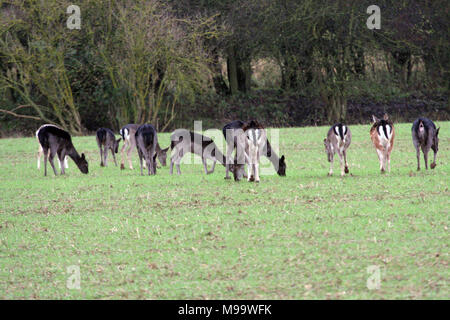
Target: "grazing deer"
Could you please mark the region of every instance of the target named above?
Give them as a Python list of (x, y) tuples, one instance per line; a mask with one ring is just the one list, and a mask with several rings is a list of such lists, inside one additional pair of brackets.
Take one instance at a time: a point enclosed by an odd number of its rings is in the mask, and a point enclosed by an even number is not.
[(386, 161), (388, 165), (388, 170), (390, 173), (390, 155), (394, 144), (395, 132), (393, 122), (389, 119), (387, 114), (385, 114), (382, 120), (379, 119), (373, 115), (373, 124), (370, 133), (371, 139), (376, 149), (380, 164), (380, 168), (382, 174), (386, 171)]
[[(133, 169), (131, 158), (131, 154), (136, 146), (135, 134), (140, 125), (136, 124), (128, 124), (119, 130), (119, 132), (122, 137), (124, 143), (121, 149), (121, 170), (125, 169), (124, 162), (125, 162), (124, 155), (125, 149), (128, 148), (126, 152), (127, 154), (127, 158), (129, 163), (129, 167), (132, 171)], [(161, 149), (159, 143), (157, 143), (156, 148), (157, 157), (160, 162), (162, 166), (166, 166), (167, 152), (169, 148)], [(146, 165), (144, 162), (144, 167)]]
[[(258, 183), (260, 182), (259, 172), (259, 168), (260, 156), (266, 143), (267, 137), (264, 129), (262, 125), (254, 120), (252, 120), (244, 125), (242, 129), (244, 133), (239, 136), (237, 140), (241, 147), (244, 147), (245, 153), (244, 152), (248, 170), (247, 176), (248, 181), (254, 181)], [(245, 146), (242, 145), (242, 140), (244, 140)]]
[[(170, 167), (170, 174), (173, 174), (173, 166), (176, 165), (177, 173), (181, 175), (180, 163), (183, 156), (188, 153), (193, 153), (199, 155), (202, 159), (205, 174), (210, 174), (214, 172), (216, 162), (219, 161), (224, 167), (228, 162), (225, 157), (210, 137), (184, 129), (176, 129), (171, 136), (171, 145), (172, 153)], [(234, 174), (235, 180), (238, 180), (239, 175), (241, 175), (244, 169), (243, 165), (238, 165), (239, 169), (235, 170), (235, 164), (229, 164), (230, 168)], [(207, 165), (207, 159), (214, 161), (210, 170), (208, 170)]]
[(438, 150), (438, 146), (439, 140), (438, 135), (440, 127), (436, 129), (435, 124), (430, 120), (426, 118), (419, 118), (414, 121), (412, 128), (412, 135), (413, 143), (416, 149), (417, 159), (417, 170), (420, 171), (420, 147), (424, 155), (425, 168), (428, 169), (428, 153), (431, 148), (434, 152), (434, 159), (430, 166), (433, 170), (436, 166), (436, 157)]
[[(36, 132), (36, 138), (38, 142), (39, 146), (38, 148), (37, 163), (37, 169), (40, 169), (40, 161), (41, 157), (43, 154), (43, 150), (42, 146), (39, 141), (38, 135), (40, 130), (45, 127), (50, 126), (60, 128), (55, 125), (51, 124), (43, 124)], [(64, 165), (66, 169), (68, 168), (68, 164), (67, 155), (64, 159)], [(60, 168), (61, 170), (61, 163), (58, 158), (59, 169)]]
[(330, 170), (328, 174), (330, 177), (333, 173), (333, 167), (334, 157), (335, 153), (338, 153), (340, 160), (341, 172), (341, 176), (344, 176), (345, 173), (349, 173), (348, 165), (347, 160), (347, 156), (346, 152), (351, 143), (351, 133), (350, 129), (346, 126), (340, 123), (339, 123), (332, 126), (329, 130), (327, 134), (327, 138), (324, 139), (325, 150), (327, 154), (328, 160), (330, 163)]
[(116, 167), (117, 165), (116, 159), (115, 157), (115, 153), (118, 153), (118, 149), (121, 138), (115, 140), (115, 136), (113, 131), (107, 128), (99, 128), (96, 133), (96, 139), (100, 152), (101, 161), (100, 166), (105, 167), (107, 166), (107, 158), (108, 150), (110, 150), (112, 154), (114, 161)]
[[(57, 174), (53, 161), (55, 155), (57, 154), (60, 161), (63, 161), (66, 156), (69, 156), (75, 162), (82, 173), (87, 174), (88, 172), (88, 163), (85, 158), (84, 153), (80, 156), (73, 145), (70, 134), (66, 131), (54, 126), (47, 126), (39, 130), (38, 137), (41, 146), (43, 147), (44, 159), (45, 177), (47, 174), (47, 160), (48, 158), (55, 175)], [(65, 174), (64, 164), (61, 168), (61, 174)]]
[[(227, 158), (230, 159), (233, 152), (236, 148), (237, 144), (236, 136), (237, 137), (239, 130), (243, 128), (245, 124), (242, 120), (234, 120), (224, 126), (222, 131), (225, 138), (227, 142)], [(284, 154), (280, 159), (272, 148), (269, 141), (266, 136), (266, 143), (263, 149), (262, 154), (268, 158), (271, 162), (274, 168), (279, 176), (286, 176), (286, 164)], [(229, 168), (226, 167), (226, 179), (229, 179)]]
[(141, 175), (143, 175), (143, 159), (144, 157), (147, 167), (148, 171), (148, 175), (156, 175), (156, 156), (157, 134), (156, 130), (153, 126), (148, 124), (144, 124), (137, 129), (135, 133), (135, 137), (136, 145), (140, 161)]

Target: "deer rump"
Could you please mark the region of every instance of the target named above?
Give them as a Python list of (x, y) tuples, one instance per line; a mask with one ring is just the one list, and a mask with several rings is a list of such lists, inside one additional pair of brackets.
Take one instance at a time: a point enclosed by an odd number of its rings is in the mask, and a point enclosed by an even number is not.
[(139, 155), (141, 168), (141, 175), (143, 175), (143, 167), (142, 160), (145, 159), (148, 169), (148, 174), (156, 174), (156, 152), (157, 138), (156, 129), (151, 125), (141, 125), (137, 130), (135, 134), (135, 138), (137, 150)]

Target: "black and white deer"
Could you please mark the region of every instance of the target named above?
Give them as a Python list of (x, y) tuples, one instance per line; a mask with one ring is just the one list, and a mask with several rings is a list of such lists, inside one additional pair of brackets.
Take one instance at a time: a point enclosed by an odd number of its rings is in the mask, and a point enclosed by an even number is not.
[(148, 124), (143, 125), (139, 126), (135, 133), (135, 140), (140, 162), (141, 175), (143, 175), (143, 160), (145, 160), (147, 167), (148, 171), (148, 175), (156, 175), (156, 147), (158, 142), (156, 129), (152, 125)]
[[(236, 138), (239, 132), (244, 128), (245, 122), (238, 120), (234, 120), (223, 127), (222, 131), (225, 138), (227, 142), (227, 158), (230, 159), (232, 154), (234, 150), (237, 150), (237, 142)], [(271, 146), (269, 141), (266, 136), (266, 142), (261, 153), (268, 158), (279, 176), (286, 176), (286, 167), (285, 156), (278, 157), (278, 156)], [(230, 168), (226, 167), (226, 179), (229, 179), (229, 169)], [(236, 153), (235, 160), (236, 162), (237, 155)]]
[(430, 166), (433, 170), (436, 166), (436, 155), (437, 157), (439, 139), (438, 136), (440, 127), (436, 129), (435, 125), (430, 119), (424, 118), (419, 118), (414, 121), (412, 128), (412, 137), (413, 143), (415, 147), (417, 156), (417, 170), (420, 171), (420, 150), (421, 148), (424, 156), (425, 167), (427, 171), (428, 167), (428, 153), (431, 148), (434, 152), (434, 159)]
[[(190, 153), (196, 154), (202, 158), (202, 162), (205, 174), (210, 174), (214, 172), (216, 161), (220, 162), (225, 167), (228, 162), (222, 152), (218, 148), (212, 139), (201, 134), (184, 129), (176, 129), (171, 136), (171, 147), (172, 151), (170, 167), (170, 174), (173, 174), (173, 166), (176, 165), (177, 173), (181, 175), (180, 164), (181, 160), (185, 154)], [(244, 168), (243, 164), (239, 166), (239, 170), (235, 170), (235, 164), (229, 164), (231, 170), (235, 176), (235, 180), (237, 180), (236, 174), (242, 174)], [(207, 159), (212, 160), (213, 161), (211, 170), (208, 170), (207, 165)]]
[[(39, 141), (38, 135), (40, 130), (45, 127), (50, 126), (56, 127), (59, 128), (58, 126), (51, 124), (44, 124), (36, 131), (35, 135), (38, 142), (39, 148), (38, 146), (37, 163), (37, 169), (40, 169), (40, 160), (43, 154), (43, 150), (42, 146)], [(68, 166), (68, 162), (67, 155), (64, 159), (64, 166), (67, 170)], [(60, 168), (61, 170), (61, 163), (58, 158), (59, 169)]]
[(107, 166), (107, 160), (108, 150), (110, 150), (112, 154), (114, 161), (116, 167), (117, 165), (115, 154), (119, 152), (118, 151), (119, 145), (121, 138), (116, 140), (114, 133), (111, 129), (105, 128), (99, 128), (96, 133), (96, 140), (100, 151), (100, 155), (101, 159), (100, 166), (105, 167)]
[(265, 130), (259, 122), (255, 120), (251, 120), (245, 124), (242, 129), (244, 133), (237, 137), (239, 151), (239, 144), (245, 151), (244, 153), (248, 169), (247, 178), (249, 182), (252, 181), (259, 183), (260, 181), (259, 169), (260, 157), (266, 144), (267, 138)]
[[(135, 134), (140, 125), (136, 124), (128, 124), (121, 128), (119, 132), (122, 138), (124, 143), (121, 149), (121, 169), (125, 169), (125, 157), (124, 153), (126, 148), (127, 157), (130, 169), (133, 170), (131, 158), (131, 154), (136, 146)], [(167, 152), (169, 148), (161, 149), (158, 142), (156, 146), (156, 151), (158, 159), (162, 166), (166, 166)], [(145, 167), (145, 162), (144, 165)]]
[(341, 172), (341, 176), (345, 176), (345, 173), (349, 173), (348, 165), (347, 160), (347, 150), (351, 143), (352, 136), (349, 127), (343, 124), (339, 123), (332, 126), (329, 130), (327, 136), (324, 140), (325, 150), (327, 154), (328, 160), (330, 163), (330, 170), (328, 174), (330, 177), (333, 173), (333, 169), (334, 155), (337, 153), (340, 159)]
[[(54, 126), (46, 126), (39, 130), (38, 136), (39, 142), (43, 149), (44, 159), (45, 177), (47, 174), (47, 159), (48, 159), (53, 169), (55, 175), (58, 175), (54, 165), (53, 160), (56, 154), (61, 163), (67, 155), (75, 162), (81, 172), (87, 175), (88, 171), (88, 163), (83, 153), (80, 157), (73, 144), (70, 134), (66, 131)], [(61, 168), (61, 174), (65, 174), (65, 167), (64, 164)]]

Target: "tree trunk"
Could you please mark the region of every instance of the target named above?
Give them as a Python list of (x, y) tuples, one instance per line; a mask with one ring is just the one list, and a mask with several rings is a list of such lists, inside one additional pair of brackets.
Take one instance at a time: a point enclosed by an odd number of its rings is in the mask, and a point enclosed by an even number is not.
[(345, 122), (347, 109), (347, 100), (345, 96), (339, 93), (334, 93), (327, 96), (325, 100), (327, 108), (327, 117), (328, 123), (332, 124), (339, 122)]
[(238, 59), (237, 69), (237, 73), (238, 87), (239, 91), (246, 93), (250, 91), (251, 87), (251, 65), (249, 57), (244, 59)]
[(213, 50), (212, 55), (212, 61), (210, 65), (210, 68), (213, 74), (213, 83), (215, 90), (218, 95), (224, 95), (228, 93), (229, 89), (224, 80), (222, 74), (222, 67), (219, 61), (219, 55), (217, 52), (217, 50)]
[(229, 91), (231, 95), (234, 95), (238, 93), (238, 88), (237, 67), (237, 60), (235, 55), (234, 52), (230, 52), (227, 59), (227, 69), (229, 84)]
[(411, 66), (411, 52), (408, 50), (400, 50), (398, 51), (394, 51), (391, 53), (394, 60), (393, 67), (395, 75), (399, 77), (400, 83), (406, 87), (408, 83)]

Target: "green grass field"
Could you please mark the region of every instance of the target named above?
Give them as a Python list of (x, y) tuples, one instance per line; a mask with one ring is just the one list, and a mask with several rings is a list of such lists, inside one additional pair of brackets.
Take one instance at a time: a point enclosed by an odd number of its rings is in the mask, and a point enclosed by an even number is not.
[[(280, 154), (286, 154), (287, 177), (262, 176), (260, 184), (224, 180), (225, 169), (218, 165), (214, 174), (205, 176), (201, 164), (181, 164), (182, 176), (170, 176), (168, 167), (159, 168), (156, 176), (139, 176), (137, 153), (133, 155), (135, 169), (120, 171), (110, 160), (107, 168), (99, 167), (99, 155), (94, 136), (73, 138), (77, 151), (86, 153), (90, 166), (88, 175), (82, 175), (70, 159), (66, 176), (55, 177), (50, 169), (48, 178), (36, 168), (36, 138), (0, 139), (0, 299), (323, 299), (449, 299), (449, 226), (450, 122), (440, 122), (440, 147), (436, 169), (417, 172), (415, 153), (411, 139), (411, 124), (397, 124), (390, 174), (380, 175), (377, 156), (369, 137), (369, 125), (351, 127), (353, 137), (348, 156), (351, 175), (340, 178), (338, 156), (335, 165), (335, 177), (326, 177), (329, 167), (322, 142), (328, 128), (322, 127), (280, 129)], [(67, 288), (67, 282), (72, 276), (66, 271), (71, 265), (80, 267), (80, 289)], [(367, 281), (378, 274), (367, 270), (372, 266), (380, 269), (380, 288), (367, 289)], [(167, 147), (170, 138), (169, 134), (159, 134), (160, 146)]]

